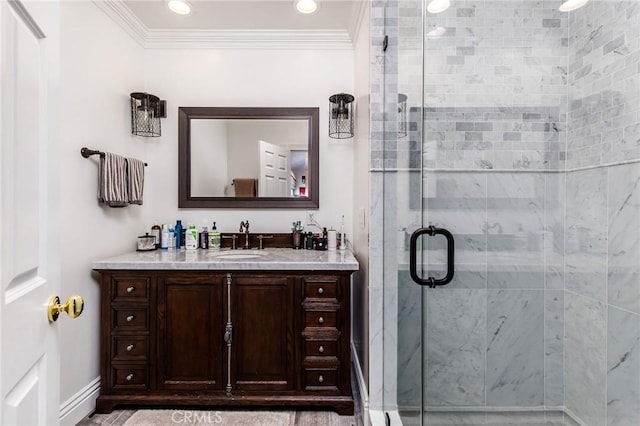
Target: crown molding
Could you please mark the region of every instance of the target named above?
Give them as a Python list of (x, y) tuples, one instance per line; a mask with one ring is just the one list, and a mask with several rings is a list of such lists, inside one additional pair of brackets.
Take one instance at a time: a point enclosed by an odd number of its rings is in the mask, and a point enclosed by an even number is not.
[(93, 0), (93, 3), (115, 22), (117, 24), (139, 44), (144, 47), (148, 30), (144, 23), (137, 17), (125, 3), (119, 0)]
[(355, 46), (358, 38), (360, 34), (360, 29), (365, 18), (367, 10), (370, 6), (371, 2), (370, 0), (360, 0), (353, 6), (358, 9), (352, 14), (352, 18), (349, 24), (349, 28), (350, 38), (353, 46)]
[(149, 29), (131, 10), (122, 0), (92, 0), (95, 4), (123, 29), (142, 47), (151, 49), (182, 48), (250, 49), (255, 48), (288, 49), (342, 49), (349, 50), (353, 48), (352, 38), (347, 30), (161, 30)]
[(326, 30), (319, 31), (313, 30), (201, 30), (197, 31), (191, 30), (148, 30), (144, 47), (152, 49), (167, 48), (213, 48), (222, 49), (263, 48), (286, 49), (352, 49), (352, 44), (348, 32), (343, 30), (330, 31)]

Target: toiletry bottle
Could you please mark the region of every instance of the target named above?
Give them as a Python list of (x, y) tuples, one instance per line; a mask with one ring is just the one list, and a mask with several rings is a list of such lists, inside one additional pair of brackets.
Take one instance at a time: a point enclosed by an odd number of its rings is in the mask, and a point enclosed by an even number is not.
[(337, 231), (332, 229), (328, 229), (327, 240), (327, 246), (328, 250), (336, 250), (337, 246)]
[(218, 231), (216, 226), (216, 222), (213, 222), (212, 230), (209, 234), (209, 249), (219, 250), (221, 247), (221, 235)]
[(155, 244), (156, 248), (160, 248), (162, 243), (161, 238), (162, 238), (161, 233), (161, 229), (159, 225), (157, 219), (156, 221), (155, 219), (154, 224), (151, 228), (151, 233), (155, 238)]
[(161, 249), (168, 249), (169, 233), (168, 227), (167, 223), (162, 225), (160, 242), (161, 244)]
[(168, 242), (167, 247), (169, 250), (173, 250), (175, 247), (175, 231), (173, 227), (171, 227), (168, 225), (169, 226), (168, 233)]
[(209, 235), (207, 226), (203, 226), (202, 230), (200, 234), (200, 238), (199, 247), (202, 249), (208, 249), (209, 245)]
[(183, 245), (181, 240), (182, 234), (182, 225), (181, 220), (177, 220), (176, 224), (174, 228), (175, 236), (175, 249), (179, 249)]
[(185, 234), (185, 250), (196, 250), (198, 246), (198, 234), (197, 230), (193, 224), (189, 224), (188, 228)]
[(301, 197), (305, 197), (306, 195), (306, 176), (304, 175), (302, 176), (301, 177), (301, 182), (299, 190), (299, 193)]

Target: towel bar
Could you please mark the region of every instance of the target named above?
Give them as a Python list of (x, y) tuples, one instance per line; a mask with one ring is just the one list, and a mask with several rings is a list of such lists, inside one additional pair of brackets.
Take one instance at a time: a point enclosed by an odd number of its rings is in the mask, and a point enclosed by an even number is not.
[[(82, 157), (87, 158), (88, 158), (93, 155), (100, 155), (100, 157), (104, 158), (105, 154), (106, 153), (96, 150), (92, 150), (85, 147), (83, 147), (80, 152), (81, 152)], [(144, 163), (145, 166), (148, 166), (148, 163)]]

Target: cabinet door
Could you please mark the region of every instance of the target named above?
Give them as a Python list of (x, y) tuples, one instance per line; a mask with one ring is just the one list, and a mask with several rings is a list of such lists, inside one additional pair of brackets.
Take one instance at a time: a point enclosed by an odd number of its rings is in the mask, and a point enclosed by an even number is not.
[(223, 356), (226, 345), (223, 340), (225, 323), (225, 307), (223, 295), (224, 276), (217, 274), (182, 274), (165, 275), (158, 279), (158, 382), (160, 389), (173, 390), (222, 390), (226, 384), (223, 374), (225, 362)]
[(294, 279), (284, 276), (234, 275), (231, 287), (231, 313), (233, 326), (232, 363), (232, 382), (233, 392), (252, 391), (282, 391), (294, 389), (295, 353), (294, 334), (295, 326)]

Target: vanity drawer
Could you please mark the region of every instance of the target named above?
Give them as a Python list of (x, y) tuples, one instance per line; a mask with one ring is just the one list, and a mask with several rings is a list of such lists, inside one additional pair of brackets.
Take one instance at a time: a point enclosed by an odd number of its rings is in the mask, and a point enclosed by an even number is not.
[(304, 376), (305, 390), (337, 390), (337, 378), (338, 376), (337, 369), (324, 369), (306, 368), (304, 371)]
[(324, 357), (337, 357), (337, 341), (322, 340), (320, 341), (312, 340), (314, 341), (305, 340), (305, 356)]
[(305, 316), (305, 323), (304, 321), (306, 327), (337, 327), (337, 311), (308, 311), (304, 314)]
[(112, 379), (113, 389), (148, 389), (148, 371), (145, 366), (137, 365), (128, 366), (125, 365), (121, 366), (112, 366)]
[(144, 336), (112, 336), (112, 361), (145, 361), (148, 356), (148, 337)]
[(328, 298), (337, 299), (337, 283), (336, 279), (331, 280), (327, 279), (328, 280), (316, 281), (305, 281), (304, 288), (304, 298)]
[(146, 308), (113, 308), (113, 331), (144, 331), (148, 330), (148, 312)]
[(149, 283), (150, 279), (147, 277), (113, 277), (113, 296), (112, 298), (114, 302), (118, 302), (122, 301), (133, 302), (137, 301), (144, 302), (148, 301), (149, 297)]

